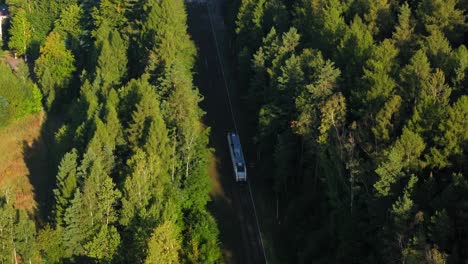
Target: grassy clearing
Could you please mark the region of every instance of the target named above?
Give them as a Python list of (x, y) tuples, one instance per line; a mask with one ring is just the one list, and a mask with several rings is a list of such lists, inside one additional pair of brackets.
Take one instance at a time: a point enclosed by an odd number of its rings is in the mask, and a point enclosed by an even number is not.
[(215, 199), (227, 199), (225, 192), (221, 184), (220, 176), (221, 178), (221, 176), (218, 170), (219, 162), (220, 162), (218, 158), (214, 155), (210, 155), (209, 161), (208, 174), (211, 180), (212, 184), (212, 189), (209, 195)]
[(34, 188), (30, 181), (30, 171), (26, 163), (25, 150), (32, 147), (39, 140), (41, 128), (44, 119), (44, 115), (41, 111), (41, 113), (30, 115), (5, 127), (0, 130), (0, 189), (5, 188), (9, 188), (13, 190), (16, 196), (15, 206), (18, 208), (23, 208), (33, 212), (36, 208), (37, 204), (34, 198)]

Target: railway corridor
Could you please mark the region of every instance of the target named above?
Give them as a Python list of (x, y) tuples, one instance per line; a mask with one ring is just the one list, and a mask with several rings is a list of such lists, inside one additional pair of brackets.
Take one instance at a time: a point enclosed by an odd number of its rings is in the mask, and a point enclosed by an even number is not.
[(223, 22), (219, 14), (212, 14), (212, 7), (206, 3), (188, 3), (188, 17), (189, 31), (198, 49), (198, 53), (195, 82), (204, 98), (201, 105), (206, 114), (203, 122), (211, 128), (210, 143), (214, 150), (214, 160), (209, 173), (214, 182), (215, 190), (212, 195), (213, 202), (209, 203), (209, 208), (217, 220), (223, 252), (226, 263), (245, 263), (260, 264), (267, 263), (250, 187), (247, 183), (236, 183), (234, 180), (232, 164), (230, 158), (226, 134), (231, 131), (238, 131), (242, 141), (242, 124), (240, 119), (238, 97), (232, 87), (229, 88), (220, 56), (222, 49), (218, 45), (218, 38), (214, 32), (218, 32)]

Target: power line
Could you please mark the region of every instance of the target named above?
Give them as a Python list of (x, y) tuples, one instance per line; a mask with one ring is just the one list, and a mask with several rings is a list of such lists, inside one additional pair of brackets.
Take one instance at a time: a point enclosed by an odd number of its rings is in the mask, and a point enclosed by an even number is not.
[(238, 131), (234, 114), (228, 86), (225, 76), (223, 64), (221, 60), (220, 52), (219, 50), (217, 37), (213, 25), (211, 11), (207, 2), (206, 6), (208, 11), (209, 19), (213, 37), (214, 37), (214, 40), (217, 54), (218, 62), (220, 65), (220, 67), (224, 83), (224, 86), (226, 90), (229, 106), (230, 111), (235, 130), (236, 134), (238, 134)]
[[(221, 59), (218, 43), (217, 37), (214, 28), (212, 20), (212, 16), (211, 11), (207, 2), (206, 6), (208, 11), (209, 18), (212, 34), (214, 38), (217, 55), (218, 61), (220, 65), (225, 88), (227, 94), (230, 111), (236, 134), (239, 134), (237, 128), (235, 116), (234, 116), (232, 104), (229, 91), (228, 85), (225, 77), (223, 65)], [(254, 214), (256, 222), (256, 225), (259, 236), (262, 249), (263, 256), (266, 264), (267, 263), (268, 263), (261, 233), (256, 208), (251, 189), (250, 183), (249, 181), (247, 182), (250, 196), (252, 205), (254, 210)]]

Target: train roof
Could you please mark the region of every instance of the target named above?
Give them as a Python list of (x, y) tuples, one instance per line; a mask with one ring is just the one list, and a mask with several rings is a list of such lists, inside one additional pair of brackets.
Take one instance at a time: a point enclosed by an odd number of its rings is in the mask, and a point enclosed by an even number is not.
[(4, 5), (0, 4), (0, 16), (8, 16), (9, 14), (8, 10), (8, 6), (6, 5)]
[(242, 163), (242, 165), (245, 165), (245, 162), (243, 154), (239, 136), (235, 133), (229, 133), (229, 136), (231, 140), (232, 145), (236, 163)]

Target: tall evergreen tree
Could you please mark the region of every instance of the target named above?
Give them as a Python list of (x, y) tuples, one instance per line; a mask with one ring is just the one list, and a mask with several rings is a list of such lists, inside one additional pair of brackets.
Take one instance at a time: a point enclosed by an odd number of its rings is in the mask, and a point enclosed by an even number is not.
[(46, 100), (45, 104), (49, 110), (54, 101), (67, 86), (72, 78), (72, 74), (75, 69), (74, 62), (74, 58), (70, 51), (66, 48), (65, 43), (61, 36), (57, 33), (53, 32), (48, 36), (44, 45), (41, 49), (41, 55), (37, 60), (35, 66), (35, 72), (39, 80), (39, 83)]
[(71, 201), (75, 193), (78, 186), (77, 171), (77, 159), (78, 157), (77, 152), (74, 148), (72, 151), (67, 153), (63, 158), (60, 164), (59, 171), (57, 177), (56, 189), (54, 189), (55, 201), (55, 221), (58, 226), (62, 226), (66, 209), (70, 206)]

